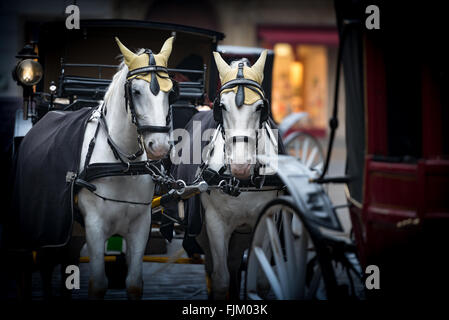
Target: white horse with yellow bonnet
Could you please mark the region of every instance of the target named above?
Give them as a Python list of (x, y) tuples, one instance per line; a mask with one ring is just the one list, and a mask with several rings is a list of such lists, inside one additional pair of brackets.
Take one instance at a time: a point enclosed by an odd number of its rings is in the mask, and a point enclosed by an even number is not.
[[(220, 125), (223, 134), (218, 134), (213, 146), (213, 150), (208, 167), (215, 171), (230, 175), (242, 182), (251, 180), (259, 170), (256, 155), (268, 155), (277, 154), (277, 138), (271, 139), (274, 135), (268, 124), (269, 107), (262, 90), (263, 72), (267, 53), (266, 49), (251, 68), (246, 59), (235, 61), (229, 65), (222, 58), (218, 52), (213, 52), (221, 81), (222, 87), (214, 107), (214, 118)], [(257, 217), (264, 205), (279, 194), (279, 190), (271, 187), (263, 187), (256, 192), (242, 192), (238, 195), (231, 195), (215, 189), (201, 195), (201, 199), (205, 212), (203, 231), (197, 239), (205, 252), (212, 283), (212, 295), (214, 299), (224, 299), (229, 292), (230, 282), (230, 271), (235, 275), (238, 271), (243, 251), (248, 244), (237, 241), (230, 243), (230, 239), (234, 232), (249, 232), (256, 223)], [(265, 171), (263, 175), (269, 174)]]
[[(125, 167), (123, 171), (132, 170), (149, 159), (154, 160), (163, 158), (170, 151), (168, 118), (169, 108), (169, 96), (173, 86), (166, 69), (174, 38), (170, 37), (164, 44), (159, 54), (154, 54), (148, 49), (134, 53), (125, 47), (120, 41), (116, 39), (124, 60), (105, 94), (104, 103), (97, 108), (87, 125), (82, 150), (80, 166), (81, 178), (96, 164), (105, 163)], [(83, 188), (78, 194), (78, 206), (84, 219), (90, 264), (89, 298), (103, 298), (108, 286), (104, 263), (105, 241), (114, 234), (120, 234), (126, 241), (126, 255), (128, 267), (126, 282), (128, 297), (132, 299), (141, 299), (143, 289), (142, 270), (142, 261), (151, 226), (151, 203), (154, 191), (154, 182), (149, 174), (139, 174), (133, 175), (122, 174), (114, 176), (105, 176), (88, 181), (95, 188)]]

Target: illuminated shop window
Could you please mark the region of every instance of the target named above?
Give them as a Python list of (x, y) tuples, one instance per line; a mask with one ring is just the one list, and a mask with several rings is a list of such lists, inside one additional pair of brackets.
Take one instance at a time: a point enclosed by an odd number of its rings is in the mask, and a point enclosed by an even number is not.
[(272, 94), (272, 108), (273, 116), (276, 122), (280, 123), (283, 118), (294, 112), (308, 112), (309, 116), (306, 122), (301, 123), (301, 126), (316, 129), (324, 129), (326, 125), (328, 97), (328, 79), (327, 50), (326, 46), (320, 45), (293, 45), (285, 43), (278, 43), (274, 45), (275, 57), (273, 71)]

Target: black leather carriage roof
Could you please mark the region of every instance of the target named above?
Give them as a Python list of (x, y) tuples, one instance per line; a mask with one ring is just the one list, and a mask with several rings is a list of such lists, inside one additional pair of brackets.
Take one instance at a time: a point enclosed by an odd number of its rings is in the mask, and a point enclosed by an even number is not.
[[(224, 40), (225, 35), (222, 33), (217, 31), (201, 28), (171, 23), (153, 22), (149, 21), (137, 20), (115, 19), (106, 19), (102, 20), (80, 20), (80, 29), (84, 28), (95, 27), (127, 28), (132, 27), (151, 29), (156, 29), (179, 32), (191, 33), (193, 34), (207, 36), (212, 38), (215, 37), (216, 41)], [(42, 25), (42, 29), (49, 28), (65, 28), (65, 21), (54, 21), (52, 22), (47, 22)]]

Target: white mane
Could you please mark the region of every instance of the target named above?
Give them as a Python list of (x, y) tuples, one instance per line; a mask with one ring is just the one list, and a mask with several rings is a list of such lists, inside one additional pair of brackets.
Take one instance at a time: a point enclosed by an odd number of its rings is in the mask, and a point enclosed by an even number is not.
[[(120, 63), (118, 67), (118, 71), (113, 77), (112, 81), (107, 90), (104, 97), (104, 102), (106, 103), (112, 99), (113, 94), (118, 94), (124, 97), (124, 85), (128, 71), (128, 68), (125, 63), (123, 57), (121, 57)], [(135, 53), (139, 55), (141, 54), (146, 50), (142, 48)]]

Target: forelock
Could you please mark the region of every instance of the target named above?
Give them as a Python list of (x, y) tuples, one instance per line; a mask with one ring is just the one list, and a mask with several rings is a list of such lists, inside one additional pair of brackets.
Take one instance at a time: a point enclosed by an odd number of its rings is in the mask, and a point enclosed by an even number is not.
[(238, 65), (238, 64), (242, 62), (245, 66), (250, 67), (251, 67), (251, 65), (248, 59), (246, 58), (240, 58), (242, 59), (232, 61), (230, 64), (231, 69), (232, 68), (236, 68)]

